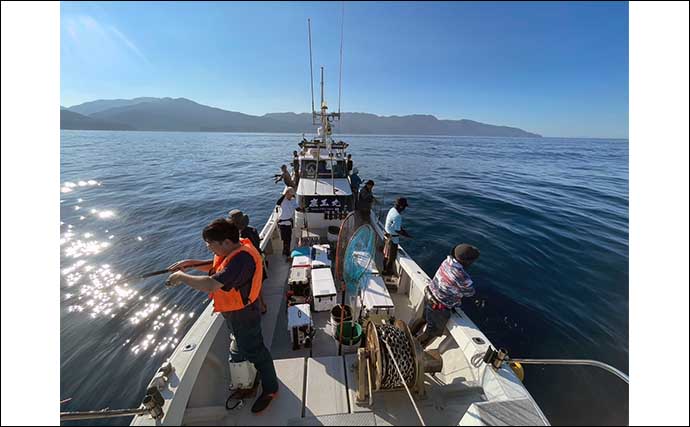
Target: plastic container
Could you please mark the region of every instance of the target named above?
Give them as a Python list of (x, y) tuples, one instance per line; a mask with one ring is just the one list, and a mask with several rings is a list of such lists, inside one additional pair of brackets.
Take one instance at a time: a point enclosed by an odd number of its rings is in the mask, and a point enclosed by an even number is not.
[[(341, 321), (342, 310), (343, 304), (336, 304), (331, 310), (331, 315), (330, 319), (331, 323), (335, 324), (339, 324)], [(344, 314), (343, 321), (352, 321), (352, 308), (345, 304), (344, 309), (345, 313)]]
[(341, 348), (340, 343), (342, 343), (342, 353), (354, 353), (360, 345), (362, 337), (362, 328), (360, 324), (352, 321), (347, 321), (342, 323), (342, 338), (341, 335), (341, 329), (340, 325), (336, 325), (335, 338), (336, 336), (335, 345)]
[(299, 247), (292, 250), (291, 257), (293, 258), (297, 256), (310, 256), (312, 250), (308, 247)]
[(329, 245), (314, 245), (312, 248), (311, 258), (312, 260), (312, 269), (322, 268), (326, 267), (331, 268), (331, 261), (329, 257), (329, 252), (330, 248)]
[(330, 268), (318, 268), (311, 271), (311, 284), (312, 290), (314, 311), (320, 312), (331, 310), (336, 304), (336, 297), (337, 293), (334, 280)]
[[(328, 335), (335, 337), (336, 333), (336, 329), (338, 328), (341, 321), (341, 315), (342, 313), (341, 304), (337, 304), (331, 309), (330, 314), (330, 318), (326, 326), (325, 330)], [(345, 313), (342, 321), (352, 321), (352, 309), (350, 305), (345, 305)]]

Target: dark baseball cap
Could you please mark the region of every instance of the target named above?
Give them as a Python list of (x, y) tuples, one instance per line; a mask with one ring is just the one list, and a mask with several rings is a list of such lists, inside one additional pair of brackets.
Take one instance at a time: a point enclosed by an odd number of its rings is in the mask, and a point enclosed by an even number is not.
[(475, 247), (471, 245), (467, 244), (459, 244), (454, 248), (453, 252), (453, 256), (459, 261), (474, 262), (480, 255), (480, 251)]
[(242, 210), (236, 209), (232, 209), (228, 214), (228, 220), (234, 224), (239, 227), (245, 227), (249, 224), (249, 219), (247, 215), (243, 214)]
[(408, 207), (409, 205), (407, 199), (403, 197), (399, 197), (401, 198), (397, 198), (395, 202), (395, 205), (401, 207)]

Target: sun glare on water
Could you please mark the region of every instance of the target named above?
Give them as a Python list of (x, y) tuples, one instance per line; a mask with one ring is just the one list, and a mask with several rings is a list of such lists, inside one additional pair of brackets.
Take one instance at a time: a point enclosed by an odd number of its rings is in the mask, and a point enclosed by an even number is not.
[[(61, 201), (67, 207), (73, 202), (72, 212), (78, 213), (79, 225), (69, 224), (77, 217), (62, 218), (60, 239), (62, 288), (61, 308), (71, 316), (76, 316), (84, 322), (92, 322), (101, 319), (122, 319), (119, 331), (128, 330), (124, 335), (130, 337), (123, 341), (122, 346), (128, 347), (132, 355), (148, 355), (152, 357), (162, 352), (170, 351), (178, 345), (180, 329), (193, 320), (195, 313), (181, 311), (177, 305), (165, 304), (156, 296), (145, 296), (140, 294), (137, 281), (125, 278), (109, 264), (101, 262), (115, 245), (139, 245), (146, 237), (140, 236), (116, 240), (117, 236), (107, 228), (99, 230), (99, 225), (106, 221), (118, 221), (117, 211), (88, 206), (83, 197), (74, 196), (83, 191), (95, 191), (103, 184), (95, 180), (79, 180), (75, 182), (64, 182), (60, 193), (68, 194)], [(107, 342), (108, 337), (102, 337)]]

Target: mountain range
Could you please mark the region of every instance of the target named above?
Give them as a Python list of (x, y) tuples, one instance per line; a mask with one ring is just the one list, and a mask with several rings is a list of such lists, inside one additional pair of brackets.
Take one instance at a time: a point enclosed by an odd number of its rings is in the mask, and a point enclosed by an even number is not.
[[(61, 106), (61, 129), (110, 130), (173, 131), (244, 132), (291, 133), (308, 133), (313, 132), (312, 118), (310, 113), (269, 113), (262, 116), (255, 116), (221, 109), (200, 104), (185, 98), (163, 98), (141, 97), (132, 99), (97, 100), (76, 105), (66, 108)], [(342, 113), (342, 120), (336, 123), (335, 129), (338, 133), (349, 134), (481, 136), (520, 137), (540, 137), (540, 135), (512, 127), (492, 125), (464, 119), (458, 120), (440, 120), (431, 115), (384, 116), (365, 113)]]

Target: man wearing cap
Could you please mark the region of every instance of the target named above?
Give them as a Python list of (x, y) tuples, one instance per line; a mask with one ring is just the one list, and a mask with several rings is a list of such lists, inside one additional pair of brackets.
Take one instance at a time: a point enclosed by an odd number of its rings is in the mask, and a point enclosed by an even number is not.
[(384, 250), (384, 269), (382, 274), (389, 276), (394, 274), (395, 264), (399, 241), (399, 236), (411, 237), (407, 231), (402, 228), (402, 213), (408, 205), (407, 199), (403, 197), (396, 199), (394, 206), (389, 211), (386, 218), (384, 228), (386, 240)]
[(356, 205), (356, 208), (360, 216), (360, 219), (367, 224), (370, 220), (370, 214), (372, 205), (376, 200), (372, 192), (375, 184), (373, 180), (368, 180), (365, 185), (359, 193)]
[[(240, 209), (232, 209), (228, 215), (228, 221), (236, 226), (240, 233), (240, 237), (243, 238), (249, 239), (253, 245), (261, 255), (264, 263), (263, 276), (262, 281), (267, 278), (265, 258), (260, 248), (260, 237), (256, 228), (249, 225), (249, 219)], [(261, 292), (259, 296), (259, 300), (261, 307), (261, 313), (264, 314), (268, 311)]]
[(479, 249), (469, 244), (459, 244), (453, 248), (451, 252), (441, 264), (432, 280), (425, 289), (423, 317), (414, 321), (409, 328), (414, 336), (426, 324), (426, 330), (417, 337), (422, 347), (426, 347), (433, 339), (442, 335), (447, 322), (453, 309), (460, 306), (463, 297), (472, 297), (475, 293), (472, 280), (466, 270), (480, 255)]

